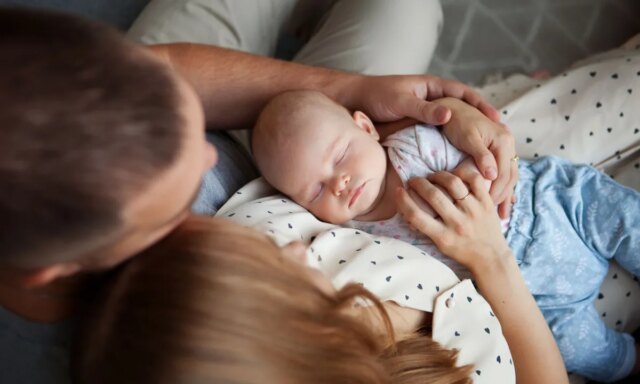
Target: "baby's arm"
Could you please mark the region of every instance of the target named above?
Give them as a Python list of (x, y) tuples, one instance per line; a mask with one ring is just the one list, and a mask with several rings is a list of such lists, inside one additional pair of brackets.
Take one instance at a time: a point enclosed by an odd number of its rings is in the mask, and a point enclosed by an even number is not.
[[(442, 98), (435, 101), (434, 102), (447, 106), (452, 112), (452, 117), (450, 121), (442, 127), (445, 129), (464, 123), (468, 124), (481, 123), (488, 119), (482, 114), (482, 113), (472, 106), (459, 100), (451, 98)], [(459, 163), (451, 172), (464, 179), (464, 175), (475, 173), (481, 174), (474, 160), (470, 157), (467, 157)], [(485, 179), (485, 185), (487, 190), (490, 190), (492, 183), (489, 179)]]
[[(468, 175), (474, 174), (480, 174), (480, 172), (472, 158), (467, 157), (458, 164), (451, 172), (459, 177), (463, 179)], [(438, 216), (430, 206), (416, 193), (411, 189), (406, 190), (414, 200), (421, 210), (432, 217), (437, 218)], [(450, 201), (455, 202), (455, 199), (462, 199), (464, 196), (451, 197), (448, 191), (436, 184), (435, 187), (441, 190)], [(486, 191), (489, 191), (491, 186), (491, 181), (483, 178)]]
[[(462, 126), (466, 126), (477, 127), (470, 132), (480, 132), (486, 129), (485, 125), (492, 125), (499, 124), (489, 119), (474, 107), (457, 99), (447, 98), (444, 98), (433, 101), (448, 107), (452, 112), (452, 116), (449, 122), (443, 126), (443, 131), (452, 131), (457, 130)], [(494, 183), (489, 183), (491, 193), (494, 201), (501, 202), (499, 205), (499, 215), (503, 218), (507, 217), (513, 197), (513, 188), (504, 189), (499, 197), (496, 198), (494, 189), (498, 188), (500, 189), (504, 188), (503, 181), (495, 180)], [(517, 167), (511, 158), (515, 155), (515, 151), (512, 157), (499, 156), (495, 157), (501, 169), (510, 169), (511, 173), (507, 177), (515, 184), (518, 177)], [(488, 150), (493, 151), (493, 148), (499, 145), (498, 143), (487, 143)], [(454, 172), (459, 176), (462, 174)]]
[[(412, 133), (405, 131), (390, 136), (384, 143), (389, 149), (389, 153), (392, 163), (397, 164), (404, 169), (401, 176), (405, 179), (413, 177), (423, 177), (438, 171), (449, 171), (464, 179), (464, 175), (480, 174), (475, 161), (457, 148), (447, 139), (442, 130), (449, 128), (455, 129), (462, 124), (472, 125), (477, 124), (485, 124), (487, 119), (477, 110), (463, 102), (456, 99), (444, 98), (433, 101), (449, 107), (452, 112), (452, 119), (441, 129), (425, 126), (416, 126)], [(409, 192), (423, 211), (433, 217), (438, 217), (425, 202), (409, 190)], [(441, 191), (452, 201), (461, 199), (465, 196), (450, 196), (446, 190)], [(492, 183), (489, 179), (485, 179), (485, 188), (490, 191)], [(410, 121), (401, 121), (396, 128), (413, 123)], [(417, 148), (412, 146), (417, 144)]]

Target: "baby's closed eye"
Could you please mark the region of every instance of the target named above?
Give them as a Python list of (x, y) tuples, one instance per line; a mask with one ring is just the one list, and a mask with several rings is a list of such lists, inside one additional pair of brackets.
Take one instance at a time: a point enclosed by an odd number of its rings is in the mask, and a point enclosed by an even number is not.
[(337, 165), (341, 163), (344, 159), (345, 158), (350, 146), (348, 144), (344, 149), (343, 151), (339, 152), (340, 154), (337, 158), (336, 162), (335, 164)]
[(312, 197), (311, 198), (309, 201), (310, 204), (314, 202), (319, 198), (322, 193), (324, 189), (324, 183), (319, 183), (313, 188), (313, 192), (311, 194)]

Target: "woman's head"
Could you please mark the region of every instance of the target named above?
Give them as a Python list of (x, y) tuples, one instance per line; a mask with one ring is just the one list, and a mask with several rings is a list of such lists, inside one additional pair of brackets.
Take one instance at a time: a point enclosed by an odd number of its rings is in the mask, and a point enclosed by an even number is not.
[[(398, 357), (396, 352), (387, 350), (388, 358), (382, 355), (389, 342), (375, 336), (362, 320), (351, 315), (348, 309), (356, 296), (376, 301), (367, 291), (354, 284), (334, 293), (319, 287), (305, 267), (283, 256), (279, 249), (259, 233), (219, 220), (196, 219), (188, 221), (165, 239), (132, 261), (118, 273), (105, 298), (91, 315), (81, 336), (74, 372), (78, 383), (319, 383), (391, 383), (392, 370), (385, 361)], [(445, 371), (450, 371), (455, 357), (450, 355)]]

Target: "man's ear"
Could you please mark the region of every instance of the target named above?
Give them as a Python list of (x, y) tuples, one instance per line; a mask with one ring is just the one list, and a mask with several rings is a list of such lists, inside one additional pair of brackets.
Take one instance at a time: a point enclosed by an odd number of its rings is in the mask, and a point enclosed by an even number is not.
[(68, 277), (75, 274), (81, 270), (81, 266), (76, 263), (60, 263), (51, 266), (39, 268), (25, 273), (20, 282), (23, 287), (29, 289), (42, 287), (62, 278)]
[(372, 136), (375, 140), (379, 140), (380, 137), (374, 125), (367, 115), (360, 111), (355, 111), (352, 115), (353, 120), (358, 127), (364, 130)]

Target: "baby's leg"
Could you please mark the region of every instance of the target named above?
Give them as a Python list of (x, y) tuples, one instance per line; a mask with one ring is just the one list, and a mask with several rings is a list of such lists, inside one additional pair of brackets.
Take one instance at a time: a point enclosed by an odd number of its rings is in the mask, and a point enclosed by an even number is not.
[(638, 273), (638, 250), (640, 239), (640, 199), (637, 193), (621, 186), (592, 168), (574, 165), (559, 159), (549, 158), (521, 167), (520, 192), (508, 236), (526, 281), (548, 322), (569, 370), (599, 381), (608, 381), (621, 378), (631, 373), (636, 361), (635, 343), (632, 336), (607, 328), (593, 306), (610, 261), (614, 257), (634, 273)]
[(575, 223), (576, 229), (586, 245), (602, 258), (609, 260), (614, 259), (625, 269), (638, 278), (640, 274), (640, 193), (619, 184), (607, 176), (594, 170), (585, 173), (585, 179), (582, 184), (580, 209), (576, 211)]
[[(586, 166), (575, 166), (575, 174), (570, 176), (579, 180), (575, 185), (580, 184), (580, 189), (568, 188), (565, 210), (578, 235), (595, 256), (606, 262), (615, 259), (619, 265), (637, 277), (640, 276), (640, 193), (632, 189), (623, 186), (601, 172)], [(618, 359), (619, 372), (623, 372), (622, 367), (637, 373), (640, 368), (636, 351), (637, 347), (631, 336), (606, 328), (592, 305), (591, 303), (582, 315), (572, 314), (565, 320), (567, 324), (558, 326), (559, 335), (565, 335), (558, 340), (563, 355), (570, 353), (572, 341), (578, 343), (584, 350), (593, 352), (592, 359), (602, 358), (601, 353), (606, 351), (612, 362)], [(573, 361), (578, 371), (586, 369), (582, 374), (604, 382), (606, 377), (591, 376), (587, 368), (578, 360)], [(594, 334), (584, 339), (584, 329), (592, 329)], [(601, 352), (597, 349), (598, 343), (603, 343)], [(627, 357), (622, 359), (623, 353), (627, 353)], [(602, 370), (607, 364), (597, 368)], [(611, 376), (618, 380), (620, 376)], [(566, 344), (563, 349), (561, 342)]]
[(609, 382), (619, 380), (627, 376), (637, 368), (637, 354), (635, 341), (632, 336), (626, 333), (618, 332), (605, 326), (592, 304), (587, 302), (577, 302), (573, 306), (550, 308), (541, 308), (544, 315), (553, 333), (564, 360), (566, 368), (569, 372), (575, 372), (592, 380), (603, 382)]

